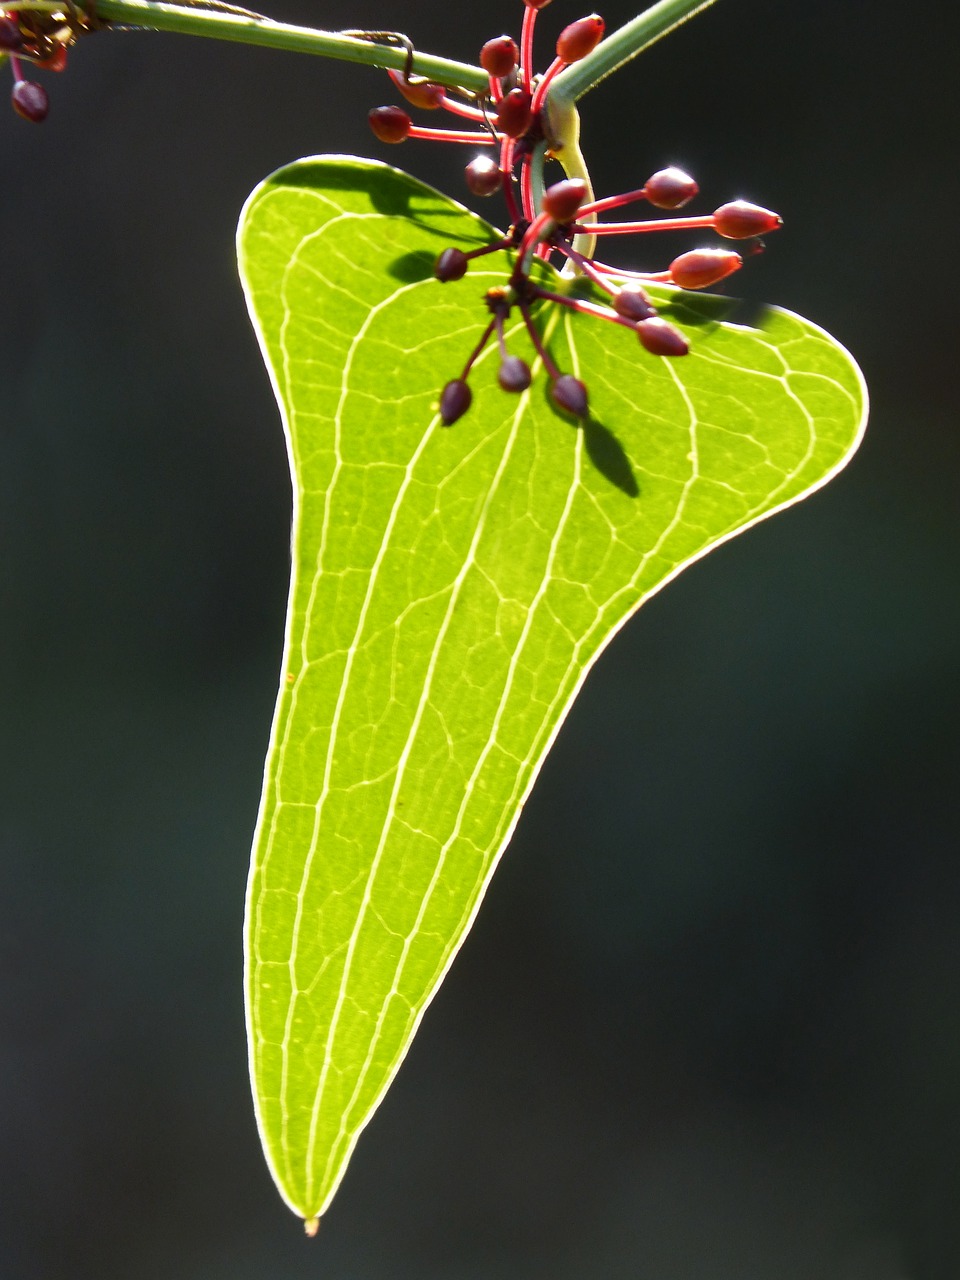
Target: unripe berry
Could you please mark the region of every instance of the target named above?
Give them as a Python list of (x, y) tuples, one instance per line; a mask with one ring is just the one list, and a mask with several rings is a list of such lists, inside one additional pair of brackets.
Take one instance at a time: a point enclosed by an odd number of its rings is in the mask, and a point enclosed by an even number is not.
[(685, 289), (702, 289), (717, 283), (740, 268), (742, 264), (742, 258), (735, 252), (717, 248), (708, 248), (688, 252), (681, 255), (670, 264), (670, 274), (674, 283)]
[(479, 57), (480, 66), (491, 76), (499, 79), (509, 75), (518, 64), (519, 50), (514, 40), (506, 35), (486, 41), (481, 49)]
[(556, 50), (557, 56), (566, 63), (573, 63), (582, 59), (593, 50), (603, 37), (605, 28), (604, 20), (596, 13), (568, 25), (561, 33), (557, 41)]
[(581, 179), (566, 179), (549, 186), (542, 199), (542, 209), (555, 221), (562, 224), (569, 222), (574, 218), (587, 193), (586, 183)]
[(450, 426), (467, 412), (472, 402), (472, 394), (466, 381), (462, 379), (454, 379), (445, 385), (441, 394), (439, 410), (442, 421), (445, 426)]
[(482, 197), (490, 196), (502, 187), (503, 175), (497, 163), (490, 156), (482, 155), (477, 157), (466, 166), (465, 175), (468, 188), (474, 195)]
[(7, 16), (0, 16), (0, 50), (15, 52), (21, 49), (23, 41), (21, 32), (18, 24)]
[(395, 82), (399, 91), (404, 98), (414, 106), (427, 110), (434, 110), (441, 108), (444, 89), (439, 85), (428, 81), (414, 82), (398, 79)]
[(695, 180), (677, 167), (669, 167), (652, 175), (647, 181), (643, 189), (646, 199), (655, 207), (666, 210), (671, 210), (679, 208), (686, 204), (698, 193), (699, 189)]
[(519, 357), (507, 355), (502, 361), (498, 376), (499, 384), (504, 391), (519, 393), (529, 387), (532, 377), (530, 369), (526, 362)]
[(650, 318), (656, 314), (655, 308), (644, 291), (638, 287), (628, 287), (620, 290), (613, 302), (614, 309), (618, 315), (625, 319), (637, 322)]
[(409, 133), (412, 123), (411, 119), (407, 113), (397, 106), (389, 105), (375, 108), (368, 113), (368, 120), (371, 128), (377, 138), (384, 143), (399, 143), (405, 140)]
[(441, 252), (436, 261), (434, 269), (434, 274), (439, 281), (445, 283), (461, 279), (467, 271), (468, 261), (467, 255), (462, 251), (454, 247), (450, 247)]
[(531, 122), (531, 95), (524, 90), (518, 87), (511, 90), (503, 97), (497, 107), (495, 119), (497, 129), (511, 138), (519, 138), (525, 133)]
[(556, 405), (563, 410), (579, 418), (586, 416), (588, 409), (588, 395), (586, 386), (583, 382), (569, 374), (565, 374), (558, 377), (551, 385), (551, 395)]
[(689, 344), (684, 336), (672, 325), (658, 316), (654, 316), (640, 322), (637, 326), (637, 332), (640, 343), (650, 353), (657, 356), (674, 357), (686, 355), (689, 351)]
[(778, 214), (745, 201), (737, 200), (723, 205), (714, 212), (715, 228), (720, 235), (732, 239), (744, 239), (768, 233), (782, 226), (782, 219)]
[(46, 119), (49, 109), (48, 97), (43, 87), (35, 82), (20, 80), (15, 83), (12, 91), (11, 100), (14, 110), (23, 118), (32, 122), (39, 123)]

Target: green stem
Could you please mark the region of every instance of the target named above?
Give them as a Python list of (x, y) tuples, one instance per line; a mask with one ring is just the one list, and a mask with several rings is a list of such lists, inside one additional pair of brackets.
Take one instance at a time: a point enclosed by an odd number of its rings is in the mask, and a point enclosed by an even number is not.
[(570, 103), (576, 101), (607, 76), (662, 37), (697, 13), (710, 6), (716, 0), (660, 0), (649, 8), (606, 38), (589, 54), (580, 61), (571, 65), (558, 74), (548, 90), (548, 99)]
[[(404, 69), (408, 56), (404, 48), (332, 32), (291, 25), (255, 17), (245, 17), (197, 7), (188, 7), (149, 0), (91, 0), (97, 16), (106, 20), (142, 28), (215, 38), (282, 50), (319, 55), (382, 68)], [(413, 72), (432, 81), (474, 92), (487, 92), (489, 85), (487, 74), (479, 67), (418, 52), (413, 57)]]

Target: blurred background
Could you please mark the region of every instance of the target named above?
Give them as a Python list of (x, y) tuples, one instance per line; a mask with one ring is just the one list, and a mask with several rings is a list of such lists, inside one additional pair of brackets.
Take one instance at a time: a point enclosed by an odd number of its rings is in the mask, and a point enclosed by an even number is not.
[[(552, 752), (472, 933), (313, 1243), (277, 1198), (261, 1158), (248, 1094), (241, 1003), (241, 922), (245, 876), (279, 664), (288, 568), (289, 489), (279, 421), (236, 280), (233, 231), (247, 192), (279, 164), (325, 150), (377, 155), (461, 195), (463, 154), (434, 147), (383, 148), (367, 131), (366, 109), (396, 99), (381, 72), (170, 35), (106, 33), (83, 42), (65, 75), (45, 77), (53, 108), (44, 127), (0, 119), (4, 298), (0, 321), (0, 709), (0, 1276), (5, 1280), (750, 1280), (954, 1280), (960, 1272), (960, 441), (954, 251), (960, 141), (955, 70), (960, 14), (944, 4), (914, 23), (893, 0), (722, 1), (587, 98), (583, 128), (599, 192), (623, 189), (672, 162), (696, 174), (708, 208), (739, 195), (781, 210), (787, 224), (736, 289), (796, 309), (831, 330), (860, 359), (873, 395), (872, 424), (858, 458), (822, 493), (708, 556), (645, 608), (600, 661)], [(421, 47), (474, 61), (483, 39), (520, 26), (517, 0), (455, 6), (412, 0), (275, 0), (272, 16), (320, 25), (405, 29)], [(558, 30), (581, 12), (558, 0), (541, 17), (542, 62)], [(610, 0), (608, 28), (633, 15), (628, 0)]]

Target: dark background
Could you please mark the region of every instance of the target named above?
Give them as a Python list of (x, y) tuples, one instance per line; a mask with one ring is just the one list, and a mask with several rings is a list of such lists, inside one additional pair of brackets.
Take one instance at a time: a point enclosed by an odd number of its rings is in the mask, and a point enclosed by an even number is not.
[[(957, 6), (832, 0), (724, 0), (589, 96), (583, 129), (600, 193), (635, 185), (667, 162), (690, 168), (712, 206), (739, 194), (780, 209), (788, 225), (736, 288), (799, 310), (835, 333), (860, 359), (873, 395), (872, 428), (851, 468), (810, 500), (710, 555), (646, 607), (597, 666), (552, 753), (473, 931), (313, 1243), (278, 1200), (261, 1159), (247, 1089), (240, 986), (242, 897), (280, 654), (287, 573), (288, 484), (279, 421), (236, 281), (233, 229), (248, 190), (282, 162), (325, 150), (380, 155), (460, 194), (462, 153), (414, 144), (389, 152), (367, 133), (366, 108), (394, 98), (379, 72), (175, 36), (106, 33), (83, 43), (65, 76), (46, 76), (53, 109), (44, 127), (0, 119), (2, 280), (0, 411), (0, 743), (0, 1275), (5, 1280), (634, 1280), (954, 1280), (960, 1273), (960, 687), (957, 219)], [(519, 3), (278, 2), (273, 16), (328, 26), (404, 27), (423, 47), (473, 61), (484, 38), (519, 27)], [(541, 53), (577, 10), (558, 0), (542, 15)], [(633, 12), (620, 0), (604, 9), (610, 28)]]

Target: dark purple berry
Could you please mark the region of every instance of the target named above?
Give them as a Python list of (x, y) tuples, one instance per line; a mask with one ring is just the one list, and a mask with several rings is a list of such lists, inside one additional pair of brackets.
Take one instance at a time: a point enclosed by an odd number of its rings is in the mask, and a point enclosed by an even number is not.
[(511, 138), (519, 138), (525, 133), (531, 122), (531, 95), (517, 86), (504, 95), (497, 107), (495, 118), (497, 129)]
[(472, 394), (466, 381), (462, 379), (454, 379), (446, 384), (441, 394), (439, 409), (442, 421), (445, 426), (450, 426), (467, 412), (472, 402)]
[(441, 108), (444, 90), (440, 85), (427, 81), (411, 82), (397, 78), (395, 82), (399, 91), (404, 98), (414, 106), (427, 110), (434, 110)]
[(542, 201), (542, 209), (555, 221), (562, 224), (569, 222), (574, 218), (587, 193), (586, 183), (581, 179), (565, 179), (550, 186), (544, 194)]
[(467, 255), (462, 251), (454, 247), (450, 247), (441, 252), (436, 261), (434, 269), (434, 273), (437, 279), (444, 283), (455, 281), (461, 279), (467, 271), (468, 261)]
[(502, 78), (509, 75), (518, 64), (519, 50), (514, 40), (506, 35), (486, 41), (481, 49), (479, 57), (480, 66), (491, 76), (497, 78)]
[(689, 344), (683, 335), (672, 325), (657, 315), (640, 322), (637, 326), (637, 332), (640, 343), (650, 353), (658, 356), (675, 357), (689, 354)]
[(376, 137), (383, 143), (399, 143), (405, 140), (409, 133), (412, 123), (411, 119), (407, 113), (397, 106), (389, 105), (371, 109), (368, 115), (369, 124)]
[(670, 264), (670, 274), (674, 283), (685, 289), (702, 289), (717, 283), (741, 267), (743, 258), (735, 252), (717, 248), (709, 248), (687, 252), (681, 255)]
[(16, 53), (21, 49), (23, 42), (22, 35), (18, 24), (7, 16), (0, 16), (0, 49)]
[(613, 302), (614, 311), (623, 318), (636, 322), (650, 318), (656, 314), (655, 308), (646, 294), (640, 287), (627, 287), (621, 289)]
[(11, 100), (14, 110), (23, 118), (32, 122), (39, 123), (46, 119), (49, 109), (49, 103), (47, 93), (41, 85), (35, 82), (20, 80), (15, 83), (12, 91)]
[(604, 21), (597, 13), (578, 20), (567, 26), (561, 33), (557, 41), (556, 50), (557, 56), (567, 63), (573, 63), (582, 59), (593, 50), (603, 37), (605, 28)]
[(532, 377), (530, 369), (526, 362), (519, 357), (507, 355), (502, 361), (498, 376), (499, 384), (504, 391), (519, 393), (528, 388), (531, 382)]
[(586, 386), (583, 382), (569, 374), (559, 376), (551, 385), (551, 396), (558, 407), (576, 417), (581, 418), (587, 415), (588, 407), (588, 395)]
[(647, 181), (643, 189), (645, 197), (655, 207), (666, 210), (677, 209), (689, 202), (700, 190), (694, 179), (678, 168), (670, 167), (652, 175)]
[(783, 223), (779, 215), (771, 211), (741, 200), (737, 200), (723, 205), (714, 212), (715, 227), (718, 233), (726, 238), (735, 239), (746, 239), (754, 236), (766, 234), (779, 228)]
[(482, 155), (477, 157), (466, 166), (465, 175), (468, 189), (476, 196), (485, 197), (492, 195), (502, 187), (503, 181), (503, 175), (497, 163), (490, 156)]

